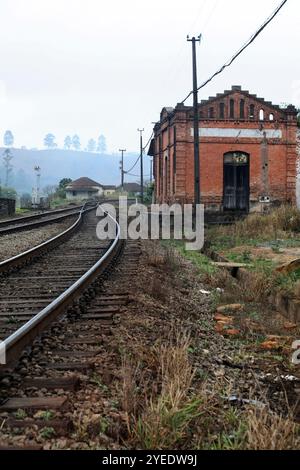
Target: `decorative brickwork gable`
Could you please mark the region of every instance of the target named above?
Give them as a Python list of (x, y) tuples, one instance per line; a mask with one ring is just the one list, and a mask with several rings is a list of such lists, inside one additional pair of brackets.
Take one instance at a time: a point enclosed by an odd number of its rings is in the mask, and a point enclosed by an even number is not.
[[(274, 203), (296, 202), (296, 155), (297, 111), (293, 106), (283, 109), (242, 89), (237, 85), (230, 90), (199, 103), (200, 120), (199, 124), (200, 142), (200, 171), (201, 199), (208, 209), (223, 211), (227, 193), (230, 207), (239, 206), (239, 199), (248, 198), (247, 208), (254, 209), (264, 197)], [(154, 169), (156, 185), (156, 202), (174, 203), (194, 203), (193, 113), (193, 108), (179, 104), (174, 108), (164, 108), (161, 113), (161, 117), (154, 129)], [(232, 153), (232, 169), (227, 168), (225, 177), (224, 155)], [(237, 155), (248, 155), (247, 162), (242, 160)]]

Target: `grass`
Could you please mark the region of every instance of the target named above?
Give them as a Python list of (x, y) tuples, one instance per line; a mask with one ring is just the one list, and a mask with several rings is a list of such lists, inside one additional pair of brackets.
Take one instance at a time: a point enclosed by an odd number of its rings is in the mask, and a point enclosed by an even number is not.
[(27, 414), (25, 410), (19, 409), (15, 412), (15, 418), (18, 420), (22, 420), (26, 418), (27, 416)]
[[(207, 237), (213, 250), (219, 252), (230, 261), (240, 263), (247, 263), (252, 265), (248, 268), (252, 273), (253, 279), (248, 283), (247, 288), (248, 292), (254, 294), (258, 288), (259, 299), (265, 299), (268, 295), (275, 290), (283, 291), (294, 296), (299, 292), (300, 286), (300, 270), (287, 275), (276, 273), (277, 264), (270, 259), (266, 259), (261, 257), (256, 257), (251, 254), (250, 247), (263, 246), (271, 248), (274, 253), (280, 253), (281, 249), (285, 248), (300, 247), (300, 241), (299, 235), (300, 229), (300, 213), (297, 208), (289, 205), (285, 205), (280, 207), (265, 215), (259, 214), (251, 214), (245, 219), (232, 226), (222, 227), (215, 227), (208, 230)], [(246, 247), (241, 253), (232, 252), (232, 249), (237, 247)]]
[(40, 432), (40, 437), (44, 439), (50, 439), (54, 437), (55, 437), (56, 433), (54, 429), (55, 428), (49, 427), (44, 427)]
[(66, 205), (67, 201), (65, 198), (56, 198), (52, 200), (51, 201), (51, 208), (54, 209), (59, 207), (62, 206)]
[[(139, 413), (136, 407), (128, 406), (136, 395), (136, 382), (138, 368), (126, 366), (122, 375), (128, 378), (124, 380), (124, 395), (128, 410), (135, 411), (128, 418), (128, 428), (131, 441), (139, 448), (146, 449), (166, 449), (175, 448), (186, 439), (192, 422), (202, 414), (202, 398), (194, 396), (190, 392), (195, 372), (189, 362), (190, 337), (184, 333), (177, 336), (167, 344), (161, 344), (154, 347), (152, 353), (156, 367), (156, 379), (155, 388), (157, 393), (153, 392), (153, 386), (147, 391)], [(144, 392), (147, 384), (143, 383)]]
[[(140, 355), (136, 354), (133, 362), (128, 362), (128, 358), (124, 359), (122, 371), (123, 377), (123, 410), (127, 415), (128, 434), (125, 441), (127, 448), (166, 450), (170, 449), (193, 450), (279, 450), (300, 448), (299, 426), (293, 422), (293, 415), (279, 416), (270, 409), (267, 400), (258, 399), (266, 404), (262, 407), (248, 405), (235, 407), (228, 404), (226, 397), (232, 394), (223, 379), (207, 384), (205, 376), (201, 382), (192, 364), (190, 352), (192, 347), (190, 335), (183, 331), (173, 331), (167, 342), (156, 344), (145, 352), (141, 346)], [(250, 393), (252, 397), (262, 394), (258, 391)], [(151, 377), (144, 371), (151, 368)]]
[(20, 215), (30, 213), (31, 211), (30, 209), (16, 208), (16, 211), (15, 211), (17, 215)]
[(251, 214), (245, 219), (236, 223), (232, 226), (224, 227), (216, 227), (210, 230), (210, 238), (222, 242), (226, 246), (234, 245), (235, 246), (242, 245), (245, 241), (254, 244), (266, 240), (288, 239), (293, 238), (300, 233), (300, 213), (296, 207), (289, 205), (284, 205), (267, 214)]

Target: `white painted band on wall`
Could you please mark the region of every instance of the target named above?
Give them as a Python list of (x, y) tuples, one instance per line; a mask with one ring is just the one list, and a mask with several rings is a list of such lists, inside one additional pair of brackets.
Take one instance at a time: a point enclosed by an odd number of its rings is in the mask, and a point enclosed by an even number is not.
[[(222, 128), (199, 128), (199, 136), (202, 137), (228, 138), (252, 138), (263, 139), (265, 134), (267, 139), (282, 139), (282, 130), (276, 130), (268, 129), (270, 130), (249, 129)], [(194, 130), (195, 129), (191, 128), (191, 136), (194, 137)]]

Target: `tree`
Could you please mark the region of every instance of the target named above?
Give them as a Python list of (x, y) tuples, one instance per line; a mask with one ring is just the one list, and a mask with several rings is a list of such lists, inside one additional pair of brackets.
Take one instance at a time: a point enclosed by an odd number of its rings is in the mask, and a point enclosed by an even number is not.
[(76, 134), (75, 134), (72, 139), (72, 144), (74, 149), (76, 150), (80, 150), (81, 146), (80, 139), (78, 135)]
[(14, 137), (11, 131), (9, 130), (7, 130), (4, 135), (4, 139), (3, 139), (5, 147), (12, 147), (14, 143)]
[(72, 184), (72, 179), (68, 178), (63, 178), (59, 183), (58, 190), (57, 188), (56, 195), (59, 197), (63, 199), (67, 198), (66, 197), (66, 188), (71, 182)]
[(59, 183), (59, 189), (65, 189), (68, 185), (72, 183), (72, 179), (68, 178), (63, 178)]
[(97, 145), (95, 140), (94, 139), (90, 139), (88, 142), (87, 150), (90, 152), (95, 152), (96, 148), (96, 144)]
[(69, 135), (67, 136), (66, 137), (64, 141), (64, 149), (68, 150), (71, 149), (72, 145), (72, 140), (70, 136)]
[(104, 154), (106, 151), (107, 150), (106, 139), (104, 135), (100, 135), (98, 139), (97, 152), (101, 153), (99, 154)]
[(56, 148), (57, 146), (57, 144), (55, 142), (55, 136), (53, 134), (49, 133), (45, 136), (44, 141), (44, 145), (49, 148)]
[(57, 191), (58, 189), (59, 188), (55, 185), (47, 185), (43, 190), (44, 194), (45, 193), (49, 200), (51, 200)]
[(5, 185), (6, 189), (8, 187), (9, 177), (12, 171), (13, 166), (11, 163), (12, 158), (13, 160), (13, 156), (9, 148), (8, 148), (4, 150), (3, 156), (5, 171)]

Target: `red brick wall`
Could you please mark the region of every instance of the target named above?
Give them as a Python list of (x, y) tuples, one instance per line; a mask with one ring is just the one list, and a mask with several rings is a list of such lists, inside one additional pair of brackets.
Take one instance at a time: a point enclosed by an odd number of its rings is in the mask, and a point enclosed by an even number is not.
[[(217, 209), (222, 209), (223, 191), (224, 154), (233, 151), (241, 151), (250, 154), (250, 199), (252, 207), (259, 202), (259, 197), (267, 193), (274, 202), (296, 201), (296, 115), (294, 109), (290, 109), (290, 113), (284, 111), (261, 99), (257, 99), (254, 95), (248, 95), (238, 90), (233, 91), (225, 96), (221, 95), (200, 105), (201, 118), (199, 124), (201, 128), (221, 128), (236, 129), (238, 135), (239, 129), (250, 129), (263, 131), (282, 130), (282, 139), (247, 138), (201, 137), (200, 142), (200, 178), (202, 202)], [(191, 108), (180, 105), (172, 112), (163, 110), (161, 117), (161, 122), (156, 125), (155, 132), (156, 149), (155, 154), (156, 198), (158, 203), (179, 201), (183, 203), (192, 203), (194, 199), (194, 166), (193, 137), (191, 131), (193, 125)], [(219, 106), (222, 101), (225, 105), (225, 120), (219, 119)], [(234, 109), (235, 119), (229, 119), (230, 105), (230, 99), (234, 99), (235, 105)], [(245, 119), (240, 119), (240, 99), (245, 101)], [(249, 116), (251, 103), (255, 106), (254, 120)], [(259, 110), (264, 109), (264, 122), (259, 120)], [(214, 110), (214, 118), (208, 118), (212, 106)], [(176, 147), (174, 143), (174, 127), (176, 127)], [(267, 169), (263, 170), (263, 165), (267, 160), (268, 165)], [(176, 148), (176, 169), (174, 163), (174, 154)], [(274, 118), (273, 122), (268, 119), (271, 113)]]

